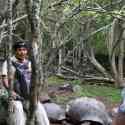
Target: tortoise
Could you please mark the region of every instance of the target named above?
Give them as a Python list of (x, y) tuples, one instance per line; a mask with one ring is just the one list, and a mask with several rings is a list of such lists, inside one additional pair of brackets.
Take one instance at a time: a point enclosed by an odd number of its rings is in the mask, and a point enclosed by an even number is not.
[(47, 115), (51, 123), (61, 123), (65, 124), (65, 120), (66, 116), (65, 118), (65, 112), (64, 108), (63, 108), (58, 104), (51, 102), (46, 102), (48, 103), (44, 103), (43, 105), (45, 109), (45, 110), (47, 113)]
[(68, 121), (75, 125), (80, 125), (78, 124), (87, 125), (110, 125), (112, 121), (109, 116), (106, 110), (105, 106), (102, 102), (97, 100), (93, 98), (83, 97), (82, 97), (72, 100), (67, 104), (66, 109), (66, 116)]
[(118, 112), (113, 119), (112, 125), (125, 125), (125, 114), (122, 112)]

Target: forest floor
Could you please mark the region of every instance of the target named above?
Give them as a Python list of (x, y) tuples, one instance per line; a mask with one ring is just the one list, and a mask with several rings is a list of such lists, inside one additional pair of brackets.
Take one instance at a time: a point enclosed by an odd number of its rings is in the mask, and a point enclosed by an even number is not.
[(68, 102), (73, 99), (80, 97), (90, 97), (95, 98), (101, 101), (105, 104), (106, 107), (109, 112), (112, 111), (113, 108), (117, 107), (120, 103), (121, 102), (120, 89), (116, 88), (112, 85), (107, 83), (108, 84), (98, 83), (82, 83), (82, 81), (78, 80), (74, 80), (70, 81), (62, 79), (58, 79), (57, 77), (50, 77), (48, 80), (48, 93), (53, 102), (55, 102), (59, 104), (64, 106), (65, 107)]
[[(108, 111), (111, 111), (113, 108), (118, 106), (121, 100), (120, 91), (120, 89), (116, 88), (112, 85), (111, 84), (95, 83), (87, 83), (83, 82), (80, 80), (66, 80), (58, 78), (59, 77), (51, 76), (53, 77), (49, 77), (47, 81), (48, 85), (48, 91), (47, 91), (49, 96), (52, 101), (58, 104), (59, 104), (65, 108), (68, 102), (73, 99), (80, 97), (90, 97), (95, 98), (103, 102), (105, 105)], [(53, 125), (62, 125), (60, 124), (50, 124)]]
[(50, 77), (48, 80), (48, 93), (50, 97), (53, 101), (58, 103), (61, 104), (65, 104), (69, 101), (76, 98), (81, 97), (91, 97), (96, 98), (103, 102), (105, 104), (110, 106), (119, 104), (121, 100), (120, 91), (121, 90), (115, 87), (111, 84), (95, 83), (83, 83), (82, 81), (78, 80), (73, 80), (67, 81), (69, 80), (60, 79), (57, 77)]

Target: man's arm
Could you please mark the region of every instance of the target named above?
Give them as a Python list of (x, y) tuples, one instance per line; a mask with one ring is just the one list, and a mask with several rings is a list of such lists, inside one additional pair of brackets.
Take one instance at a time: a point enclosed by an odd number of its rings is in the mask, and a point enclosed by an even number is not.
[(2, 66), (2, 82), (4, 86), (8, 91), (9, 88), (9, 84), (7, 74), (7, 61), (5, 61)]
[(6, 75), (2, 75), (2, 82), (4, 86), (7, 90), (9, 89), (9, 85), (8, 78)]
[(5, 87), (5, 88), (9, 89), (9, 79), (14, 80), (15, 73), (15, 69), (12, 65), (12, 67), (10, 67), (12, 72), (11, 73), (11, 77), (10, 75), (8, 79), (8, 72), (7, 61), (5, 61), (2, 66), (2, 80), (3, 84)]
[[(7, 61), (5, 61), (2, 66), (2, 83), (4, 87), (5, 87), (8, 92), (9, 92), (10, 87), (9, 82), (9, 80), (7, 74)], [(16, 92), (13, 91), (11, 94), (13, 95), (10, 95), (14, 97), (12, 98), (16, 98), (17, 95)], [(14, 69), (10, 77), (13, 81), (14, 79)]]
[[(9, 93), (9, 87), (10, 89), (9, 82), (7, 76), (2, 76), (2, 81), (4, 86)], [(22, 98), (14, 91), (12, 91), (11, 94), (12, 98), (15, 99), (23, 100), (23, 98)]]

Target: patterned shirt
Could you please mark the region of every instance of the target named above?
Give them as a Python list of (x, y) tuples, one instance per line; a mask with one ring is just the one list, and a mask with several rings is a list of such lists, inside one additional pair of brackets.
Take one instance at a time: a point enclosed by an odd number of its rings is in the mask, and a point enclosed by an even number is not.
[[(31, 62), (28, 60), (27, 59), (20, 63), (14, 56), (11, 60), (12, 61), (12, 65), (11, 69), (12, 67), (12, 73), (13, 71), (15, 75), (14, 80), (14, 91), (18, 93), (21, 97), (27, 98), (29, 97), (30, 89), (31, 84), (30, 86), (31, 80)], [(2, 71), (2, 75), (7, 75), (7, 62), (6, 60), (3, 64)]]

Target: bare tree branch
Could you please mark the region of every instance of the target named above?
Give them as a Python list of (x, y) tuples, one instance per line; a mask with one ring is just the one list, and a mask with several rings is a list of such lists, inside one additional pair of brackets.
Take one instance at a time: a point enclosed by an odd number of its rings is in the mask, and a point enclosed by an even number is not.
[(87, 41), (90, 37), (101, 31), (110, 27), (112, 25), (110, 24), (108, 25), (107, 25), (98, 29), (99, 30), (94, 31), (87, 36), (81, 41), (76, 43), (78, 44), (72, 49), (74, 50), (70, 51), (64, 59), (64, 63), (66, 61), (68, 56), (78, 47), (76, 46), (82, 45), (80, 44), (84, 41)]
[(109, 7), (111, 7), (112, 4), (112, 6), (117, 5), (123, 2), (125, 0), (120, 0), (118, 1), (113, 2), (110, 4), (108, 4), (103, 7), (105, 9)]
[[(88, 5), (87, 7), (87, 5), (85, 6), (86, 5), (80, 6), (78, 5), (72, 9), (72, 12), (68, 15), (69, 17), (70, 18), (78, 14), (83, 11), (90, 11), (103, 14), (103, 13), (114, 17), (122, 20), (125, 20), (125, 15), (121, 13), (120, 14), (120, 10), (119, 13), (113, 12), (115, 11), (110, 11), (106, 10), (106, 7), (102, 7), (98, 4), (94, 3), (96, 4), (96, 7), (92, 7)], [(120, 2), (122, 2), (121, 0)]]
[[(19, 22), (19, 21), (24, 19), (28, 17), (27, 16), (26, 14), (12, 21), (12, 24)], [(8, 24), (4, 24), (0, 25), (0, 30), (3, 28), (8, 26)]]
[(62, 0), (58, 1), (55, 2), (51, 4), (53, 5), (48, 6), (50, 7), (47, 8), (51, 8), (62, 5), (63, 3), (68, 1), (70, 0)]
[[(6, 36), (5, 33), (7, 32), (3, 31), (6, 29), (2, 29), (0, 33), (0, 45), (2, 43), (2, 39)], [(3, 20), (2, 25), (6, 24), (5, 23), (5, 20)]]

